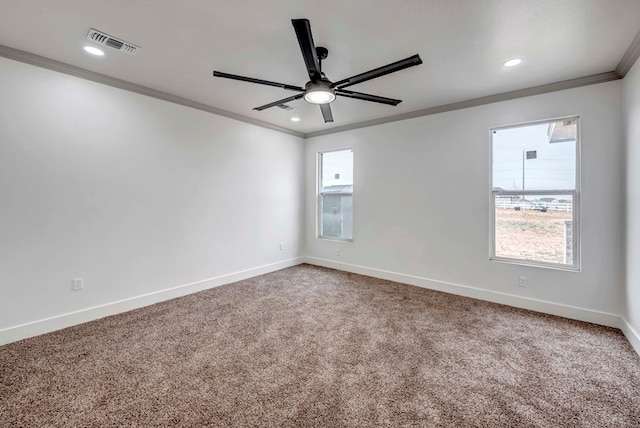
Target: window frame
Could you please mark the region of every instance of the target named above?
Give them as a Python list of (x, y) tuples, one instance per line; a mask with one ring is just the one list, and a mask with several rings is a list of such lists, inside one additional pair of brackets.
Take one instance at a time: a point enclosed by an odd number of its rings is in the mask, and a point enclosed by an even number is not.
[[(327, 153), (346, 151), (351, 151), (353, 156), (352, 165), (352, 169), (354, 176), (354, 183), (355, 181), (355, 150), (349, 146), (344, 148), (326, 150), (317, 152), (317, 171), (316, 180), (317, 184), (316, 195), (316, 238), (329, 241), (348, 242), (353, 242), (353, 238), (355, 230), (352, 230), (352, 237), (348, 239), (322, 235), (323, 207), (323, 197), (325, 193), (322, 191), (323, 185), (323, 179), (322, 175), (323, 165), (323, 155)], [(352, 197), (352, 228), (354, 229), (355, 210), (353, 206), (353, 192), (347, 193), (341, 193), (341, 195)]]
[[(494, 126), (489, 129), (489, 143), (490, 147), (489, 154), (489, 208), (489, 260), (504, 263), (571, 271), (581, 271), (581, 230), (580, 223), (581, 165), (581, 121), (579, 115), (573, 115), (501, 126)], [(573, 190), (557, 190), (552, 189), (544, 190), (495, 190), (493, 184), (493, 168), (494, 148), (493, 139), (494, 131), (532, 126), (567, 120), (576, 120), (575, 175), (575, 185)], [(507, 257), (496, 256), (496, 226), (495, 222), (496, 196), (513, 196), (542, 195), (546, 194), (555, 195), (572, 195), (573, 204), (572, 211), (572, 240), (573, 264), (557, 263)]]

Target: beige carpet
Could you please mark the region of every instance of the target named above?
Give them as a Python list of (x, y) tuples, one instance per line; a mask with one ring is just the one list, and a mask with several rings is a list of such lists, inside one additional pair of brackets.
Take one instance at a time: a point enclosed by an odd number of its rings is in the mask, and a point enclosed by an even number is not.
[(539, 314), (381, 280), (307, 265), (296, 267), (0, 347), (0, 427), (54, 426), (58, 427), (249, 426), (290, 427), (378, 426), (473, 427), (640, 427), (640, 359), (618, 330)]

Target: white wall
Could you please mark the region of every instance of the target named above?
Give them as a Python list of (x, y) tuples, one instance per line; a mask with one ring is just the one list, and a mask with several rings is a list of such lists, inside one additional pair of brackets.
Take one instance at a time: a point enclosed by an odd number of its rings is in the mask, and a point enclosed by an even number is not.
[[(623, 143), (621, 113), (621, 81), (607, 83), (519, 99), (309, 139), (306, 145), (306, 249), (310, 262), (398, 280), (439, 289), (606, 324), (617, 324), (623, 305), (624, 258), (623, 243)], [(578, 114), (581, 118), (582, 144), (582, 189), (581, 200), (582, 272), (575, 272), (517, 265), (489, 261), (489, 207), (490, 127)], [(317, 239), (315, 235), (316, 213), (316, 155), (317, 151), (353, 147), (355, 160), (354, 209), (354, 242), (341, 243)], [(518, 287), (518, 276), (528, 277), (528, 288)]]
[[(25, 333), (18, 327), (80, 313), (130, 299), (148, 303), (157, 299), (135, 299), (140, 296), (159, 294), (167, 297), (297, 263), (306, 250), (307, 261), (605, 324), (624, 313), (632, 328), (640, 330), (640, 269), (632, 263), (640, 254), (640, 231), (630, 220), (640, 213), (640, 178), (631, 164), (640, 162), (640, 119), (640, 74), (637, 65), (623, 82), (612, 82), (313, 138), (304, 143), (298, 138), (2, 58), (0, 62), (0, 344)], [(582, 272), (573, 272), (489, 262), (489, 127), (577, 114), (582, 118)], [(315, 239), (315, 209), (316, 151), (349, 147), (355, 148), (355, 242), (341, 243)], [(624, 153), (622, 87), (626, 95), (628, 175), (628, 282), (624, 292), (624, 213), (614, 207), (624, 207)], [(71, 291), (71, 278), (85, 279), (85, 290)], [(528, 276), (528, 289), (518, 288), (518, 276)], [(58, 327), (88, 319), (84, 316), (57, 323)], [(173, 294), (174, 287), (204, 281)]]
[(625, 316), (635, 340), (634, 344), (640, 354), (640, 218), (640, 64), (636, 63), (623, 81), (625, 130), (626, 134), (626, 224), (627, 228), (626, 245), (627, 268), (626, 273), (626, 301)]
[[(249, 275), (284, 266), (302, 255), (303, 203), (303, 139), (6, 59), (0, 57), (0, 333), (21, 325), (184, 285), (249, 270)], [(84, 277), (85, 289), (71, 292), (71, 279)]]

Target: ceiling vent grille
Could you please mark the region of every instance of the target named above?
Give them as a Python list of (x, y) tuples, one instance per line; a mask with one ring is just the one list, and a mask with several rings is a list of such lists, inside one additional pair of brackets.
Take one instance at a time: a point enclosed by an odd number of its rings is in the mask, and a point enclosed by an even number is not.
[(92, 28), (87, 35), (87, 39), (92, 41), (127, 53), (133, 55), (140, 49), (140, 47), (128, 42), (124, 41)]

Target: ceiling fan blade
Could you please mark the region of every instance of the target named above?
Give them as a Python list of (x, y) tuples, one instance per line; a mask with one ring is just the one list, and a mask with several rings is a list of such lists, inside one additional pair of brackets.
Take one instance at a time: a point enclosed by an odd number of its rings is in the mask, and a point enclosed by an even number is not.
[(373, 95), (341, 89), (336, 89), (336, 95), (338, 95), (356, 99), (374, 102), (395, 106), (403, 100), (394, 99)]
[(326, 123), (335, 121), (333, 119), (333, 118), (331, 109), (330, 104), (322, 104), (321, 103), (320, 108), (322, 112), (325, 124)]
[(418, 54), (412, 56), (402, 60), (377, 68), (331, 84), (333, 88), (343, 88), (363, 82), (410, 67), (422, 64), (422, 61)]
[(292, 22), (301, 50), (304, 61), (311, 81), (315, 82), (321, 79), (320, 65), (317, 56), (316, 49), (314, 44), (309, 21), (306, 19), (293, 19)]
[(254, 108), (253, 110), (261, 111), (266, 109), (272, 107), (292, 101), (302, 98), (305, 94), (300, 94), (289, 97), (261, 106)]
[(279, 87), (284, 89), (298, 91), (303, 92), (304, 88), (286, 84), (258, 79), (237, 75), (214, 71), (213, 76), (243, 81), (270, 86)]

